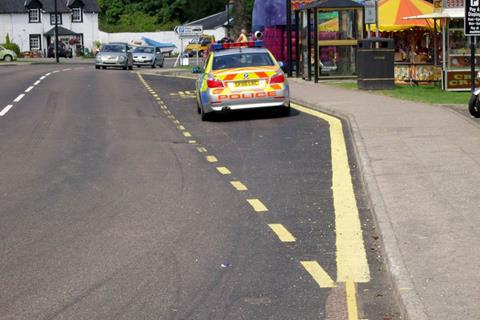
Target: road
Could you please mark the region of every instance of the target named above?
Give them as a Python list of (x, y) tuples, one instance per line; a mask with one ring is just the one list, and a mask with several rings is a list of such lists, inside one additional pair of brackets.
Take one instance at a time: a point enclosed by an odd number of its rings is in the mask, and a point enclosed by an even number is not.
[[(342, 130), (337, 120), (309, 114), (298, 106), (288, 118), (269, 110), (224, 115), (207, 122), (200, 122), (192, 96), (193, 80), (158, 76), (143, 76), (120, 70), (95, 71), (92, 66), (40, 65), (34, 66), (0, 67), (0, 140), (0, 301), (0, 319), (371, 319), (397, 319), (398, 311), (383, 261), (383, 251), (350, 148), (348, 130)], [(346, 221), (339, 212), (346, 200), (352, 202), (352, 221)], [(355, 192), (351, 200), (338, 182), (351, 178)], [(346, 168), (340, 165), (342, 138), (344, 133), (350, 157), (345, 159)]]

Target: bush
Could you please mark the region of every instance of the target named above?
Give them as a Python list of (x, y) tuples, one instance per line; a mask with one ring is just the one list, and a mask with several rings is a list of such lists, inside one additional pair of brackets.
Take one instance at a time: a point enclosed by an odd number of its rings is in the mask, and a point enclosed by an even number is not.
[(2, 44), (2, 46), (6, 49), (14, 51), (18, 57), (21, 57), (21, 54), (19, 46), (17, 44), (10, 42), (11, 43)]

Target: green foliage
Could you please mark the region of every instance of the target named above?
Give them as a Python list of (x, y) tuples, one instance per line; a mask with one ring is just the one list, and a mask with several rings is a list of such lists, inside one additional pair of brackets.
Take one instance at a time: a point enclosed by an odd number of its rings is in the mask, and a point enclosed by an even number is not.
[(20, 49), (18, 45), (14, 43), (10, 42), (8, 43), (2, 44), (2, 46), (6, 49), (14, 51), (19, 58), (21, 55)]
[[(143, 32), (165, 30), (172, 30), (176, 25), (196, 20), (221, 11), (225, 9), (226, 0), (126, 0), (97, 0), (101, 9), (100, 20), (100, 29), (107, 32)], [(253, 3), (253, 0), (247, 0), (249, 1)]]
[(5, 44), (10, 44), (11, 42), (9, 34), (7, 33), (5, 41)]

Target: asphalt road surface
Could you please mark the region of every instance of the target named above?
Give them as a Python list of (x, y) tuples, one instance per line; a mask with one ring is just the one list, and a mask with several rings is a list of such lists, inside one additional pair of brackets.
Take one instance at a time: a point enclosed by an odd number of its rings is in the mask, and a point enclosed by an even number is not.
[(269, 110), (222, 115), (209, 122), (201, 122), (192, 95), (193, 81), (181, 78), (146, 76), (120, 70), (95, 71), (92, 66), (32, 66), (0, 67), (0, 233), (0, 319), (350, 319), (398, 319), (398, 311), (382, 258), (382, 249), (352, 157), (349, 158), (362, 232), (360, 237), (368, 262), (369, 281), (339, 281), (339, 230), (334, 194), (331, 127), (326, 120), (295, 110), (289, 118)]

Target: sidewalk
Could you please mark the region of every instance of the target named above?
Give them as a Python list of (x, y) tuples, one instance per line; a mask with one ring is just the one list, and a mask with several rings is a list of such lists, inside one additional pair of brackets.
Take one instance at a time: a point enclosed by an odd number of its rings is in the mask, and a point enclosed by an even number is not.
[(480, 127), (467, 118), (447, 108), (402, 101), (359, 91), (352, 91), (296, 79), (290, 79), (292, 100), (349, 120), (361, 170), (369, 192), (372, 205), (385, 245), (387, 263), (392, 275), (406, 318), (411, 320), (424, 319), (441, 320), (480, 319)]

